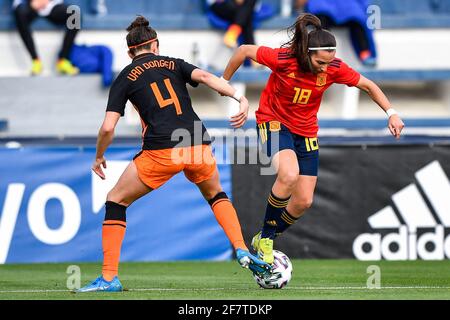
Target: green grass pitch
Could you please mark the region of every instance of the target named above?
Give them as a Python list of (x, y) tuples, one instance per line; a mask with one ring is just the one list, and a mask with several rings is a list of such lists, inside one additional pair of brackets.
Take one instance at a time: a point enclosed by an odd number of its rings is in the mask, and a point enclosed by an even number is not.
[[(70, 299), (171, 299), (217, 300), (236, 299), (360, 299), (450, 299), (450, 261), (415, 261), (393, 262), (388, 261), (364, 262), (353, 260), (293, 260), (293, 278), (286, 288), (279, 290), (260, 289), (248, 270), (242, 269), (235, 261), (219, 262), (164, 262), (142, 263), (122, 263), (120, 267), (120, 278), (127, 291), (120, 293), (102, 293), (74, 294), (67, 290), (67, 269), (70, 263), (56, 264), (20, 264), (0, 265), (0, 299)], [(101, 263), (73, 263), (81, 268), (81, 286), (97, 277), (100, 272)], [(366, 271), (371, 264), (379, 266), (381, 273), (381, 289), (367, 289), (367, 280), (372, 275)]]

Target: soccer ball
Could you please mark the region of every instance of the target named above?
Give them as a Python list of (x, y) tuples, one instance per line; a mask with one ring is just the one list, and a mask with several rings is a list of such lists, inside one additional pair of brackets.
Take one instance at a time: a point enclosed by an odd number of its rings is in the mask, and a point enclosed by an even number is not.
[(292, 264), (290, 260), (287, 255), (280, 251), (276, 250), (273, 251), (274, 257), (274, 261), (272, 267), (272, 276), (264, 277), (254, 274), (254, 278), (259, 286), (265, 289), (280, 289), (286, 286), (291, 279), (293, 269)]

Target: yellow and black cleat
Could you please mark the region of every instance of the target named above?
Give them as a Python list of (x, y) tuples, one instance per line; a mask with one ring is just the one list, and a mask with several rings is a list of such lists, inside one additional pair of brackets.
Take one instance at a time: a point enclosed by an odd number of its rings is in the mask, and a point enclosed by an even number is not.
[(41, 74), (43, 69), (43, 65), (41, 61), (38, 59), (34, 59), (33, 61), (32, 59), (32, 63), (31, 74), (32, 76), (36, 76)]
[(259, 258), (270, 265), (273, 264), (274, 259), (273, 250), (273, 240), (268, 238), (261, 238), (261, 232), (258, 232), (253, 238), (251, 243), (253, 248), (257, 253)]

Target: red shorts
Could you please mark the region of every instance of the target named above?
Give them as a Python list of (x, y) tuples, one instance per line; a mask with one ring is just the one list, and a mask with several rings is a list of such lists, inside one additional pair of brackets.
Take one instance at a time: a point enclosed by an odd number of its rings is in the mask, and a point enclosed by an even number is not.
[(183, 171), (188, 180), (196, 184), (202, 182), (211, 178), (215, 172), (216, 168), (216, 161), (212, 153), (210, 145), (198, 145), (194, 146), (156, 150), (142, 150), (134, 159), (138, 172), (139, 178), (148, 186), (154, 190), (161, 186), (177, 173)]

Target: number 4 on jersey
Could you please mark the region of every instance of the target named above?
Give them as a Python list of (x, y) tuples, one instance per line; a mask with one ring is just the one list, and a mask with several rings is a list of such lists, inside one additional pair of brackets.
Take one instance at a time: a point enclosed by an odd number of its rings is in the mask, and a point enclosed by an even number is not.
[(160, 91), (156, 82), (151, 83), (150, 86), (155, 96), (160, 107), (160, 108), (164, 108), (168, 106), (173, 104), (175, 107), (177, 115), (181, 115), (182, 113), (181, 106), (178, 98), (174, 90), (170, 80), (169, 78), (168, 78), (164, 80), (164, 83), (170, 95), (169, 99), (164, 99)]

